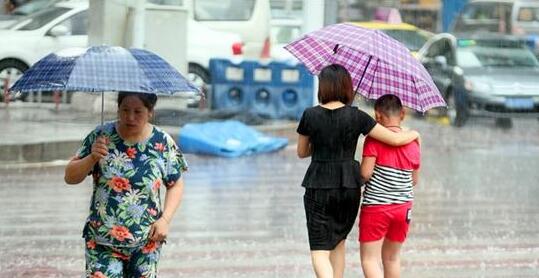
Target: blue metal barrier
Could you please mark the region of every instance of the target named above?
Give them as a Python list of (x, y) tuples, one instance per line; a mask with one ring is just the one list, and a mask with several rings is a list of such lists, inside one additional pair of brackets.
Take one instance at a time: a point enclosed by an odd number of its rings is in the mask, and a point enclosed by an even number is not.
[(244, 63), (234, 64), (231, 61), (222, 59), (212, 59), (210, 62), (210, 67), (212, 82), (212, 109), (223, 109), (239, 111), (244, 110), (248, 108), (248, 98), (250, 94), (245, 86), (249, 79), (252, 79), (252, 71), (248, 70), (248, 65)]
[(246, 61), (236, 64), (224, 59), (211, 59), (210, 64), (210, 70), (212, 77), (212, 108), (242, 111), (249, 111), (268, 118), (277, 119), (299, 119), (304, 109), (313, 106), (313, 77), (303, 65), (291, 65), (280, 62), (274, 62), (263, 64), (256, 61)]
[(277, 108), (278, 92), (274, 89), (276, 78), (272, 64), (261, 64), (255, 61), (251, 61), (253, 73), (253, 78), (251, 83), (247, 85), (251, 93), (250, 96), (250, 102), (249, 111), (257, 114), (261, 116), (274, 119), (278, 118)]
[(279, 92), (278, 103), (278, 118), (288, 118), (299, 119), (305, 109), (313, 105), (313, 77), (303, 65), (297, 65), (293, 66), (285, 63), (275, 63), (274, 66), (277, 77), (275, 85), (275, 89)]

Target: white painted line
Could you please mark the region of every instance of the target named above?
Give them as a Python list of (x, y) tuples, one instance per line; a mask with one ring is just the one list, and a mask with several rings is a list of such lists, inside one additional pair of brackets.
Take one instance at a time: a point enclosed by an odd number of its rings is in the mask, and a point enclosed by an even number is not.
[(54, 160), (56, 161), (44, 162), (22, 163), (16, 163), (16, 162), (9, 164), (0, 164), (0, 170), (20, 169), (39, 168), (45, 168), (52, 167), (65, 166), (68, 164), (69, 160)]

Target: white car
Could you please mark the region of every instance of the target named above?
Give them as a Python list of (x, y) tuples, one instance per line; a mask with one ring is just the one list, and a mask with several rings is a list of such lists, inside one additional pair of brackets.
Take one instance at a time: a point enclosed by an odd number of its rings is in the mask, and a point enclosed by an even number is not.
[[(48, 54), (69, 47), (86, 47), (88, 42), (88, 1), (69, 1), (59, 3), (18, 21), (7, 29), (0, 30), (2, 41), (0, 45), (0, 90), (3, 90), (6, 79), (10, 85), (17, 80), (26, 69)], [(189, 76), (195, 85), (200, 85), (210, 82), (209, 65), (209, 60), (214, 57), (224, 57), (229, 58), (236, 54), (241, 54), (242, 43), (239, 35), (213, 30), (200, 24), (188, 22), (187, 57), (189, 72)]]
[(297, 60), (291, 53), (284, 49), (287, 44), (299, 38), (302, 34), (302, 27), (303, 23), (300, 19), (286, 18), (281, 18), (277, 19), (271, 19), (271, 40), (272, 44), (271, 51), (271, 58), (278, 61), (289, 62), (297, 63)]
[(30, 66), (48, 54), (69, 47), (85, 47), (87, 44), (87, 24), (88, 20), (87, 11), (88, 5), (81, 3), (72, 4), (62, 3), (43, 10), (28, 17), (23, 18), (17, 22), (8, 29), (0, 30), (0, 36), (2, 40), (0, 47), (0, 89), (2, 89), (6, 83), (11, 84), (15, 82), (29, 66)]

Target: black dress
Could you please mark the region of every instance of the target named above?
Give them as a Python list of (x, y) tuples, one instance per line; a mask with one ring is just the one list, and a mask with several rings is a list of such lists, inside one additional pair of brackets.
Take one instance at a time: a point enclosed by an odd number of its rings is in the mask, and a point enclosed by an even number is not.
[(309, 137), (312, 148), (312, 155), (311, 162), (301, 185), (306, 188), (304, 200), (310, 246), (310, 250), (333, 250), (341, 240), (345, 239), (353, 226), (359, 209), (361, 180), (359, 163), (354, 157), (359, 136), (368, 134), (377, 123), (371, 116), (356, 108), (347, 105), (333, 110), (318, 106), (306, 109), (297, 128), (298, 133)]

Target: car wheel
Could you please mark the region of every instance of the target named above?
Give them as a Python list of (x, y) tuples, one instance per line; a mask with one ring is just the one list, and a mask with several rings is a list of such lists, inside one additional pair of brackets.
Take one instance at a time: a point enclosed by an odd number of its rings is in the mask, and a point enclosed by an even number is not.
[(513, 124), (512, 120), (509, 118), (497, 118), (495, 123), (496, 125), (497, 126), (504, 129), (508, 129), (512, 128)]
[(28, 68), (26, 64), (18, 60), (12, 59), (7, 59), (0, 62), (0, 98), (3, 102), (3, 98), (4, 86), (7, 78), (10, 86), (17, 81)]
[[(202, 93), (208, 93), (207, 89), (211, 81), (209, 72), (202, 67), (196, 64), (189, 64), (188, 69), (188, 78), (190, 82), (198, 88), (205, 91)], [(187, 106), (191, 108), (198, 107), (200, 100), (200, 96), (196, 95), (198, 96), (193, 96)], [(206, 96), (206, 100), (211, 99), (207, 94)]]
[(462, 105), (458, 105), (452, 92), (448, 92), (447, 95), (446, 99), (447, 105), (447, 116), (451, 125), (458, 127), (464, 126), (467, 120), (467, 113), (466, 108), (462, 107)]

